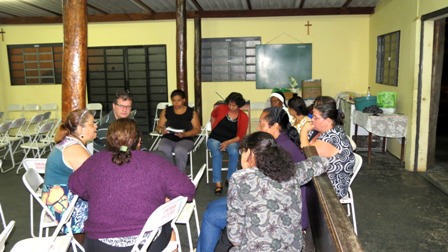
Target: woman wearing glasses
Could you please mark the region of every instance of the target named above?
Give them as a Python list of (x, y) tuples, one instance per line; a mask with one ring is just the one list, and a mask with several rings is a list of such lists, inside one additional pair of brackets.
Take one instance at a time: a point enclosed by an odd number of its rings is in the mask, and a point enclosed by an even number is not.
[(200, 133), (201, 129), (198, 115), (194, 109), (185, 105), (186, 101), (186, 96), (184, 91), (180, 90), (175, 90), (170, 94), (172, 105), (168, 107), (161, 112), (156, 130), (159, 134), (163, 134), (159, 144), (158, 150), (164, 153), (167, 159), (177, 166), (181, 171), (185, 172), (185, 169), (188, 157), (188, 153), (194, 148), (194, 137)]
[[(93, 115), (86, 109), (78, 109), (69, 113), (65, 121), (60, 125), (55, 137), (56, 146), (48, 156), (46, 164), (42, 197), (42, 200), (54, 214), (57, 220), (61, 218), (72, 197), (72, 195), (68, 188), (68, 180), (71, 174), (79, 168), (91, 155), (86, 147), (87, 143), (95, 140), (97, 127), (94, 121)], [(76, 239), (82, 244), (84, 237), (84, 222), (87, 217), (87, 202), (79, 199), (75, 207), (72, 220), (72, 229)]]
[[(329, 178), (338, 197), (343, 198), (347, 193), (350, 179), (353, 174), (353, 170), (355, 159), (350, 142), (342, 127), (344, 117), (344, 113), (336, 108), (336, 104), (334, 100), (330, 102), (315, 102), (313, 113), (312, 122), (304, 125), (300, 134), (301, 143), (301, 147), (310, 146), (315, 146), (319, 155), (323, 157), (329, 158), (330, 167), (327, 172)], [(332, 100), (332, 98), (323, 96), (321, 99), (328, 101)], [(317, 131), (317, 135), (312, 135), (312, 130)]]

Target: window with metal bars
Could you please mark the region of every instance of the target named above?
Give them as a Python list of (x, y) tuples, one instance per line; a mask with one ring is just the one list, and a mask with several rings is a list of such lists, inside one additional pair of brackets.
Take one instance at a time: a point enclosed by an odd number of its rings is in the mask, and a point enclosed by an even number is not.
[(8, 45), (7, 47), (10, 71), (11, 85), (28, 85), (51, 84), (60, 84), (62, 77), (62, 56), (63, 48), (61, 43), (57, 44), (36, 44), (14, 45)]
[(399, 56), (400, 40), (400, 31), (394, 32), (378, 36), (377, 41), (377, 57), (376, 78), (376, 82), (382, 84), (396, 86), (398, 85)]

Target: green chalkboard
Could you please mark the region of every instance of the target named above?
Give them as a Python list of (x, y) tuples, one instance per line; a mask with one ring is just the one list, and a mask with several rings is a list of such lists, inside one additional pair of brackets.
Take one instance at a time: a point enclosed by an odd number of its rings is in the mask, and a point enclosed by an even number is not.
[(276, 45), (256, 45), (256, 88), (259, 89), (286, 88), (290, 88), (288, 76), (290, 76), (295, 78), (300, 85), (303, 80), (312, 79), (312, 44), (278, 44)]

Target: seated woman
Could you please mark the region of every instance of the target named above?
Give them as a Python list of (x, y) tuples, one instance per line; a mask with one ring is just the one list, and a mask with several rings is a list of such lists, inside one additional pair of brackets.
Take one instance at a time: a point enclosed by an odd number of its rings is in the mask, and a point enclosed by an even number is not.
[[(122, 118), (112, 123), (108, 129), (107, 138), (107, 151), (96, 153), (90, 158), (76, 171), (72, 175), (69, 180), (69, 187), (71, 191), (89, 202), (88, 220), (84, 223), (87, 234), (85, 245), (86, 252), (92, 251), (99, 252), (130, 251), (135, 242), (147, 219), (156, 208), (165, 203), (167, 198), (174, 198), (178, 196), (186, 196), (190, 201), (194, 196), (196, 188), (187, 176), (164, 158), (158, 155), (138, 150), (141, 139), (136, 122), (132, 119)], [(162, 251), (167, 245), (171, 237), (171, 228), (169, 223), (163, 227), (162, 232), (151, 245), (149, 251)]]
[[(185, 169), (188, 157), (188, 153), (194, 148), (194, 137), (200, 133), (201, 129), (198, 115), (194, 109), (185, 105), (185, 92), (181, 90), (174, 90), (171, 95), (172, 106), (168, 107), (161, 112), (156, 130), (159, 134), (163, 134), (159, 144), (158, 150), (164, 153), (167, 159), (177, 166), (181, 171), (185, 172)], [(167, 126), (176, 129), (183, 131), (181, 132), (167, 131)], [(173, 157), (173, 152), (174, 154), (174, 160)]]
[(299, 135), (304, 124), (311, 121), (311, 119), (308, 115), (308, 110), (306, 106), (305, 101), (299, 96), (295, 96), (289, 100), (288, 103), (288, 109), (290, 114), (293, 118), (293, 120), (292, 124), (297, 130)]
[[(232, 251), (301, 251), (302, 247), (301, 208), (301, 196), (299, 192), (299, 186), (308, 182), (315, 176), (322, 174), (326, 170), (325, 161), (318, 157), (299, 163), (295, 167), (286, 151), (277, 144), (272, 135), (262, 132), (256, 132), (244, 138), (241, 144), (241, 165), (243, 169), (235, 173), (230, 180), (229, 193), (227, 204), (228, 209), (227, 218), (227, 233), (229, 240), (233, 245)], [(310, 163), (320, 160), (319, 164), (312, 168)]]
[[(97, 125), (95, 124), (93, 115), (87, 109), (78, 109), (69, 113), (65, 121), (61, 123), (56, 133), (55, 139), (56, 145), (49, 155), (46, 162), (42, 200), (59, 221), (73, 196), (68, 187), (68, 182), (70, 175), (80, 167), (91, 155), (87, 149), (86, 144), (92, 141), (96, 138)], [(88, 209), (87, 202), (78, 198), (74, 212), (74, 218), (72, 218), (72, 229), (75, 239), (82, 243), (84, 239), (84, 222), (87, 218), (87, 213)]]
[[(301, 132), (301, 144), (302, 148), (306, 146), (315, 146), (320, 156), (329, 158), (330, 166), (327, 173), (335, 191), (339, 198), (344, 197), (347, 193), (351, 176), (353, 175), (353, 168), (355, 163), (355, 159), (350, 142), (342, 127), (344, 116), (343, 112), (338, 110), (335, 102), (327, 102), (323, 103), (314, 104), (312, 122), (305, 124)], [(316, 136), (311, 136), (313, 130), (317, 131)], [(330, 97), (324, 97), (323, 100), (328, 100), (333, 99)]]
[(239, 155), (238, 151), (239, 147), (239, 143), (246, 134), (249, 120), (248, 116), (240, 108), (245, 105), (245, 101), (242, 95), (236, 92), (231, 92), (225, 100), (225, 104), (218, 105), (211, 113), (211, 119), (212, 129), (207, 142), (207, 146), (212, 155), (213, 181), (215, 184), (215, 195), (222, 195), (222, 181), (221, 176), (223, 151), (227, 151), (229, 156), (228, 167), (227, 180), (229, 180), (231, 176), (236, 170)]
[(292, 115), (290, 115), (289, 111), (286, 105), (287, 103), (286, 99), (283, 93), (279, 91), (277, 91), (270, 94), (270, 103), (271, 107), (275, 107), (282, 108), (288, 115), (290, 123), (293, 119)]

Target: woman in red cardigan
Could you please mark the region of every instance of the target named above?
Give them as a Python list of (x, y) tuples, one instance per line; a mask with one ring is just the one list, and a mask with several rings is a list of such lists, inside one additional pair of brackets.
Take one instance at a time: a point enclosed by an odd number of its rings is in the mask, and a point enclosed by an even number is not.
[(227, 151), (229, 156), (227, 180), (229, 180), (231, 176), (235, 171), (238, 163), (239, 149), (239, 143), (246, 134), (249, 120), (248, 116), (240, 108), (245, 105), (245, 101), (242, 95), (236, 92), (231, 92), (225, 100), (225, 104), (220, 104), (212, 111), (211, 116), (212, 130), (207, 142), (207, 146), (212, 155), (213, 181), (215, 184), (215, 194), (219, 196), (222, 194), (221, 172), (222, 168), (222, 152)]

